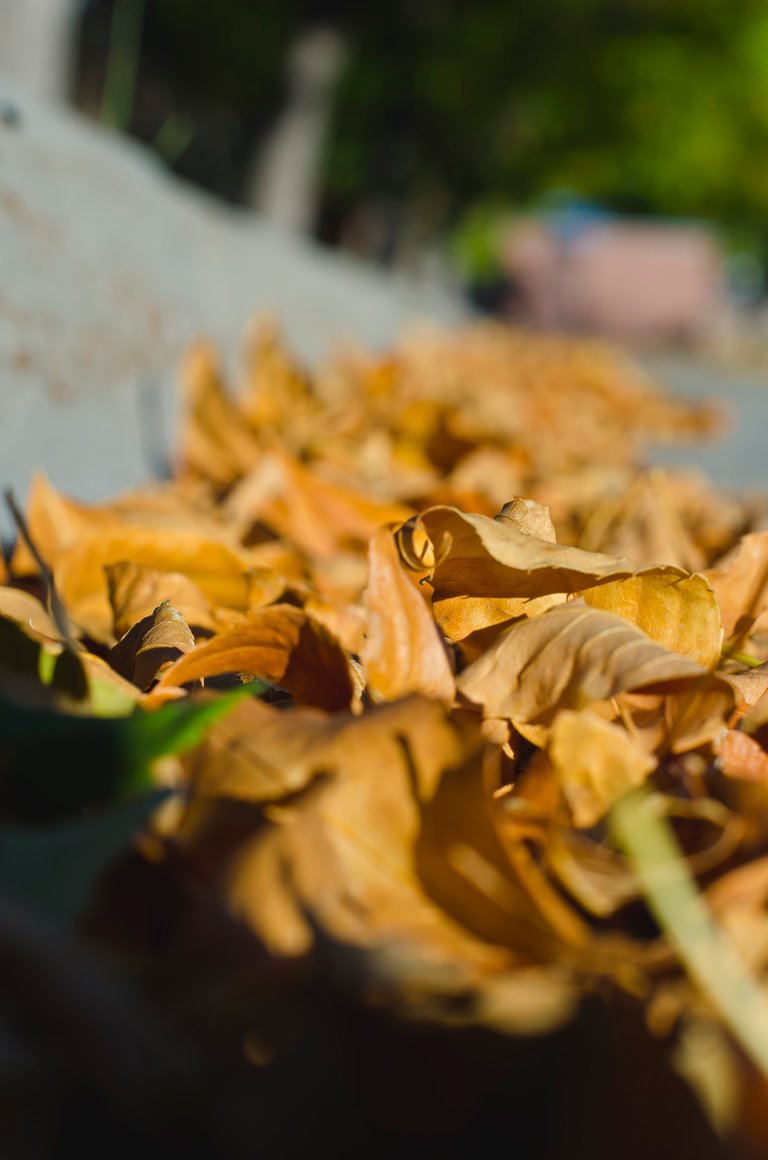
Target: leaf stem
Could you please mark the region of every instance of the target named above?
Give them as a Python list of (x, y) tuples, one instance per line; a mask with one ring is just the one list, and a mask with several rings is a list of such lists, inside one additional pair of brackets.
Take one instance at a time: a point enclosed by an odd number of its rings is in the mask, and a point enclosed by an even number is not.
[(633, 861), (650, 910), (677, 945), (679, 956), (688, 972), (721, 1015), (764, 1076), (768, 1078), (768, 1000), (759, 982), (745, 963), (731, 940), (714, 919), (692, 876), (672, 830), (645, 789), (641, 787), (621, 799), (612, 808), (610, 818), (613, 831), (621, 845)]

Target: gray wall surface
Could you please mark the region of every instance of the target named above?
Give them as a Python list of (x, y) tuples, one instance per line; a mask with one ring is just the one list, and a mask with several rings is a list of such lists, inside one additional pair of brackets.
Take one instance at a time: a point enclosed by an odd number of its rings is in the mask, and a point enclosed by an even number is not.
[[(374, 348), (387, 346), (411, 321), (426, 319), (452, 324), (466, 316), (461, 299), (439, 283), (387, 276), (305, 242), (251, 215), (223, 206), (170, 178), (144, 150), (63, 110), (45, 105), (0, 75), (0, 481), (24, 497), (32, 471), (43, 467), (58, 487), (84, 499), (102, 499), (145, 478), (170, 443), (174, 423), (175, 375), (180, 354), (194, 337), (209, 336), (230, 356), (235, 353), (245, 324), (256, 313), (276, 314), (292, 347), (304, 358), (315, 359), (337, 339), (352, 338)], [(768, 393), (765, 374), (750, 379), (683, 360), (651, 359), (648, 366), (660, 380), (688, 395), (725, 397), (732, 417), (727, 437), (706, 444), (666, 447), (653, 456), (659, 462), (699, 466), (725, 489), (768, 490)], [(9, 532), (6, 514), (0, 510), (0, 534)]]
[(465, 311), (458, 297), (436, 283), (385, 276), (263, 223), (255, 216), (223, 206), (172, 179), (143, 149), (62, 109), (45, 105), (0, 75), (0, 481), (24, 495), (32, 470), (42, 466), (57, 486), (85, 499), (98, 499), (136, 482), (147, 473), (147, 424), (167, 439), (172, 422), (172, 386), (179, 356), (190, 341), (205, 334), (231, 355), (253, 313), (272, 313), (280, 319), (289, 344), (303, 357), (316, 358), (336, 340), (348, 336), (375, 347), (387, 345), (414, 318), (456, 322)]

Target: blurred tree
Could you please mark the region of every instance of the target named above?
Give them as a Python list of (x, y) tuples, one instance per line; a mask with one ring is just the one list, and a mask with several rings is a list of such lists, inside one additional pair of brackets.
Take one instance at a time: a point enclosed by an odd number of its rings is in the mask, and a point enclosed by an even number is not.
[(423, 3), (395, 3), (366, 14), (338, 99), (336, 123), (325, 165), (328, 195), (350, 203), (385, 192), (400, 198), (448, 191), (438, 204), (452, 212), (480, 197), (503, 197), (519, 205), (533, 202), (550, 190), (563, 187), (623, 211), (714, 217), (732, 231), (765, 240), (768, 203), (768, 10), (761, 0), (541, 0), (535, 5), (512, 5), (494, 0), (429, 0)]
[[(317, 227), (330, 241), (349, 233), (360, 206), (376, 206), (386, 226), (379, 248), (382, 258), (396, 251), (406, 223), (420, 216), (428, 233), (438, 230), (479, 198), (501, 198), (521, 206), (558, 187), (619, 210), (712, 217), (740, 238), (768, 244), (768, 11), (763, 0), (540, 0), (535, 4), (511, 4), (505, 0), (392, 0), (386, 5), (363, 5), (346, 0), (282, 0), (281, 5), (236, 0), (148, 0), (142, 66), (144, 86), (194, 123), (197, 134), (178, 164), (183, 173), (199, 179), (221, 164), (228, 147), (229, 179), (209, 175), (207, 182), (230, 196), (242, 196), (251, 162), (250, 147), (263, 141), (279, 115), (285, 92), (285, 56), (304, 30), (320, 24), (336, 29), (350, 49), (337, 90), (332, 125), (322, 164), (323, 210)], [(151, 139), (160, 113), (145, 110), (133, 129)]]

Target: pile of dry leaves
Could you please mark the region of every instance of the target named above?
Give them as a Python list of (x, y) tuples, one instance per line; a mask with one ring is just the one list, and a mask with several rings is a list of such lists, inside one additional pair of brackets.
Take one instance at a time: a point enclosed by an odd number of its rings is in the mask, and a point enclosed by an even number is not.
[(232, 391), (207, 346), (190, 351), (183, 372), (185, 407), (175, 478), (91, 507), (61, 495), (41, 474), (32, 486), (0, 592), (0, 692), (6, 739), (0, 745), (1, 938), (5, 946), (1, 1094), (7, 1143), (54, 1154), (54, 1142), (171, 1155), (486, 1156), (502, 1145), (522, 1157), (760, 1156), (768, 1145), (765, 1080), (701, 980), (692, 981), (675, 932), (661, 926), (611, 819), (616, 803), (645, 786), (641, 808), (666, 821), (709, 908), (757, 981), (768, 968), (768, 591), (766, 508), (722, 496), (699, 478), (638, 469), (647, 440), (707, 435), (718, 417), (668, 398), (617, 352), (600, 344), (479, 325), (456, 334), (417, 333), (384, 357), (348, 349), (311, 374), (292, 359), (271, 324), (252, 333)]

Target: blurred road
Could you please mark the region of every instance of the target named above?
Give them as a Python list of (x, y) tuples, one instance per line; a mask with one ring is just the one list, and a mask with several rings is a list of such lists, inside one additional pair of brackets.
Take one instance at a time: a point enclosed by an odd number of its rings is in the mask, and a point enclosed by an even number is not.
[(762, 374), (723, 368), (690, 358), (671, 355), (645, 355), (639, 359), (656, 380), (678, 395), (699, 399), (715, 399), (721, 401), (726, 415), (726, 427), (722, 436), (699, 442), (656, 447), (650, 453), (651, 461), (661, 465), (688, 466), (702, 470), (722, 489), (737, 492), (768, 492), (768, 373)]

